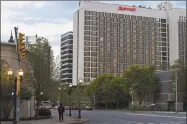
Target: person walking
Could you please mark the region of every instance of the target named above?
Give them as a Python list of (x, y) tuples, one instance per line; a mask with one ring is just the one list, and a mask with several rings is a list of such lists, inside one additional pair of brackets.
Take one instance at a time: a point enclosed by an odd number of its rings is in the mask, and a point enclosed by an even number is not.
[(61, 104), (60, 105), (58, 108), (59, 116), (59, 121), (63, 121), (64, 106)]

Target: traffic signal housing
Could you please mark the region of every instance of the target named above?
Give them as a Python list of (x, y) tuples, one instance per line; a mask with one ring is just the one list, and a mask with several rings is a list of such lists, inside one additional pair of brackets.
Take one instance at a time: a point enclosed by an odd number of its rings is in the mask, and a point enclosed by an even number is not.
[(18, 45), (19, 59), (21, 60), (25, 59), (26, 52), (25, 45), (24, 39), (25, 40), (24, 38), (25, 34), (21, 33), (19, 33)]

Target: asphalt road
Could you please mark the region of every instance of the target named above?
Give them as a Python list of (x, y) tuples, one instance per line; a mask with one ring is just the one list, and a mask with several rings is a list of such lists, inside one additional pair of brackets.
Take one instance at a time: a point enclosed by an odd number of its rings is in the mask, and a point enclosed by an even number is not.
[[(137, 112), (133, 113), (127, 112), (106, 111), (101, 111), (97, 110), (95, 111), (82, 111), (82, 117), (84, 117), (90, 119), (90, 120), (89, 124), (186, 124), (186, 114), (181, 114), (169, 113), (171, 114), (163, 113), (155, 113)], [(72, 110), (72, 115), (75, 116), (75, 112), (73, 111)], [(77, 116), (77, 113), (76, 114)]]

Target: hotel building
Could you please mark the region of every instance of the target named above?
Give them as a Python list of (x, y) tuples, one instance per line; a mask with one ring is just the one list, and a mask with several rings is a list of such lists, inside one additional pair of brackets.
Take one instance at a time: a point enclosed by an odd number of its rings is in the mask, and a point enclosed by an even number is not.
[(73, 26), (73, 84), (76, 85), (79, 78), (82, 78), (85, 83), (88, 83), (94, 79), (101, 74), (105, 73), (112, 74), (118, 76), (122, 74), (124, 70), (128, 69), (132, 64), (136, 64), (144, 66), (147, 65), (156, 65), (156, 71), (168, 70), (170, 65), (173, 64), (176, 59), (186, 60), (186, 17), (186, 9), (177, 8), (173, 8), (171, 3), (163, 2), (159, 5), (157, 9), (153, 9), (140, 6), (128, 6), (95, 2), (81, 1), (80, 4), (80, 8), (74, 13)]
[(63, 84), (64, 83), (72, 83), (72, 65), (73, 61), (72, 63), (73, 55), (73, 32), (69, 31), (71, 32), (64, 33), (66, 34), (61, 35), (61, 63), (60, 76), (61, 74), (60, 79)]

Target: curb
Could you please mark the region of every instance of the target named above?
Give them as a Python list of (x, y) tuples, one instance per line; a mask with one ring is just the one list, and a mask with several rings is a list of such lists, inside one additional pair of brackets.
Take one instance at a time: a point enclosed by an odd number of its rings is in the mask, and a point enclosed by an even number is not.
[[(69, 117), (74, 119), (74, 121), (72, 122), (66, 123), (69, 124), (88, 124), (90, 120), (86, 118), (77, 119), (76, 117)], [(67, 116), (66, 114), (65, 116)]]
[(89, 122), (89, 120), (84, 120), (82, 121), (80, 120), (76, 122), (70, 122), (66, 124), (88, 124)]

